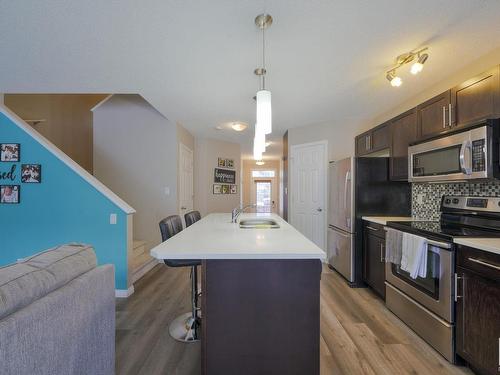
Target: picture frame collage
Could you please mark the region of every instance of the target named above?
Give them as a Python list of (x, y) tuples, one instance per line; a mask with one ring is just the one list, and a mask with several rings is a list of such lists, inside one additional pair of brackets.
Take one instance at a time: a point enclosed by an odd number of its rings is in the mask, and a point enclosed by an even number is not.
[(233, 184), (230, 185), (226, 184), (214, 184), (213, 187), (213, 193), (214, 195), (227, 194), (237, 194), (237, 185)]
[[(237, 194), (236, 175), (234, 159), (224, 158), (218, 157), (217, 168), (215, 168), (214, 174), (213, 195), (224, 195)], [(230, 170), (221, 169), (219, 168), (227, 168)]]
[[(18, 183), (14, 183), (16, 164), (12, 164), (10, 172), (4, 172), (0, 171), (0, 204), (19, 204), (21, 201), (21, 185)], [(17, 143), (0, 143), (0, 167), (4, 163), (21, 163), (21, 144)], [(30, 163), (28, 164), (21, 164), (21, 184), (38, 184), (42, 182), (42, 166), (39, 164)], [(3, 179), (7, 180), (11, 179), (10, 183), (4, 183)]]

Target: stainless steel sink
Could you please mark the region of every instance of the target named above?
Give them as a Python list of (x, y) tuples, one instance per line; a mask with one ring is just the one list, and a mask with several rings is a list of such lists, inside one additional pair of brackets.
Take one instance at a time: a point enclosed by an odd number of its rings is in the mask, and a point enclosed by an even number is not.
[(240, 228), (247, 229), (276, 229), (281, 227), (279, 225), (275, 220), (271, 219), (265, 219), (258, 218), (254, 219), (244, 219), (240, 221), (239, 226)]

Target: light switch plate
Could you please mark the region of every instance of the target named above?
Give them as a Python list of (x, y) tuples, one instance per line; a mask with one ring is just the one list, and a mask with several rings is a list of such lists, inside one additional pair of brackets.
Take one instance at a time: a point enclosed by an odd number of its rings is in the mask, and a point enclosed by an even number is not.
[(117, 224), (117, 214), (113, 214), (115, 213), (111, 214), (110, 215), (110, 224), (113, 225)]

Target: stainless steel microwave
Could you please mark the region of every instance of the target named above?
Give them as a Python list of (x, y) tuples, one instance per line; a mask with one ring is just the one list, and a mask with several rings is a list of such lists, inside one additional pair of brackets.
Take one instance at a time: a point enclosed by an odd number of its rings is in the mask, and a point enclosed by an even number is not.
[(490, 119), (489, 122), (468, 130), (448, 135), (435, 139), (410, 146), (408, 150), (409, 176), (409, 182), (458, 181), (464, 181), (478, 179), (493, 179), (499, 177), (499, 169), (498, 122)]

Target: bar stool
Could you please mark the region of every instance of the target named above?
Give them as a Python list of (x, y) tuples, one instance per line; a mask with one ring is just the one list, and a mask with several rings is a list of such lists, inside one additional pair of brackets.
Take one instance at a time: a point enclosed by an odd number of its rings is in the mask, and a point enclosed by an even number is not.
[(190, 212), (189, 212), (184, 215), (186, 226), (186, 228), (193, 224), (201, 219), (201, 216), (199, 211), (192, 211)]
[[(200, 260), (182, 259), (165, 259), (165, 264), (170, 267), (191, 267), (191, 295), (192, 311), (181, 315), (172, 321), (169, 326), (169, 334), (175, 339), (182, 342), (192, 342), (199, 341), (199, 327), (201, 322), (197, 312), (198, 294), (197, 271), (197, 266), (202, 264)], [(161, 231), (162, 241), (165, 241), (183, 230), (182, 221), (179, 215), (172, 215), (165, 218), (158, 223)]]

